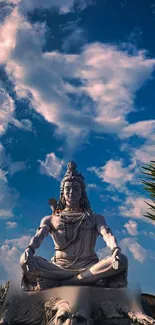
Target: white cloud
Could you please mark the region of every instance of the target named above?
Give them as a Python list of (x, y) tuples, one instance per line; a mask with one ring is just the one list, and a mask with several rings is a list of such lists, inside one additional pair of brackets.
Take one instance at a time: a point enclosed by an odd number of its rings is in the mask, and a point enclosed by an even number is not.
[(120, 213), (123, 217), (127, 217), (139, 219), (146, 222), (154, 224), (152, 223), (154, 222), (143, 216), (147, 213), (148, 207), (146, 203), (145, 202), (151, 203), (151, 200), (144, 198), (145, 197), (128, 196), (125, 201), (123, 205), (119, 207), (119, 211)]
[(63, 50), (68, 51), (70, 48), (75, 47), (79, 49), (82, 45), (84, 45), (85, 42), (86, 44), (86, 38), (85, 33), (83, 29), (76, 26), (70, 34), (70, 35), (65, 38), (63, 43), (62, 48)]
[(7, 176), (6, 178), (7, 172), (1, 169), (0, 170), (0, 180), (4, 182), (7, 182)]
[(0, 135), (2, 135), (6, 132), (9, 125), (9, 124), (13, 124), (14, 125), (18, 128), (21, 129), (28, 131), (32, 131), (32, 124), (30, 120), (26, 119), (19, 121), (15, 118), (15, 107), (14, 100), (8, 94), (1, 83), (0, 84)]
[(14, 216), (13, 211), (14, 208), (16, 204), (18, 197), (18, 196), (17, 192), (13, 189), (9, 187), (6, 180), (2, 179), (0, 179), (0, 219), (6, 219), (10, 218)]
[(0, 179), (7, 183), (7, 176), (9, 175), (11, 176), (17, 172), (18, 172), (27, 168), (27, 162), (23, 161), (12, 161), (11, 157), (8, 153), (7, 155), (5, 149), (0, 143), (0, 166), (4, 167), (2, 168), (4, 169), (0, 169)]
[(18, 161), (16, 162), (10, 162), (8, 168), (8, 172), (10, 176), (11, 176), (16, 173), (26, 169), (27, 165), (26, 162), (22, 161)]
[[(72, 144), (72, 148), (85, 138), (91, 130), (102, 133), (108, 132), (117, 133), (120, 137), (123, 129), (128, 126), (127, 119), (127, 114), (134, 109), (134, 96), (136, 92), (148, 78), (150, 78), (155, 66), (155, 60), (146, 58), (145, 52), (139, 51), (134, 57), (116, 47), (97, 43), (91, 44), (84, 47), (80, 54), (76, 55), (67, 55), (57, 52), (42, 53), (42, 47), (45, 41), (45, 25), (41, 24), (36, 24), (32, 25), (24, 20), (23, 16), (19, 15), (15, 33), (11, 37), (15, 43), (12, 52), (9, 47), (9, 55), (5, 59), (7, 72), (14, 82), (18, 98), (24, 97), (28, 97), (33, 108), (49, 122), (57, 125), (57, 133), (66, 137), (68, 143)], [(49, 6), (50, 2), (30, 1), (26, 0), (25, 5), (32, 7), (43, 6)], [(85, 98), (83, 105), (75, 105), (70, 98), (70, 94), (74, 94), (77, 103), (81, 103), (81, 98)], [(73, 86), (72, 80), (78, 81), (79, 86)], [(5, 24), (4, 27), (4, 39), (7, 38), (7, 33), (8, 27), (6, 27), (6, 38), (5, 37)], [(11, 20), (10, 25), (15, 23)]]
[(143, 234), (146, 236), (150, 237), (150, 238), (155, 240), (155, 233), (154, 232), (150, 232), (142, 231), (142, 235)]
[(155, 233), (151, 232), (149, 232), (149, 234), (150, 238), (155, 240)]
[(23, 235), (25, 236), (22, 236), (18, 238), (10, 239), (6, 239), (4, 242), (4, 244), (10, 245), (14, 245), (19, 248), (22, 249), (26, 248), (26, 247), (28, 244), (31, 238), (31, 236), (27, 235)]
[[(37, 0), (33, 1), (28, 0), (20, 2), (20, 4), (5, 21), (3, 25), (2, 36), (3, 34), (2, 49), (3, 54), (1, 59), (6, 65), (6, 71), (14, 83), (18, 99), (25, 97), (29, 100), (31, 106), (49, 122), (57, 126), (56, 133), (66, 138), (69, 150), (72, 150), (84, 140), (92, 130), (98, 133), (115, 133), (121, 138), (125, 133), (130, 136), (135, 132), (143, 133), (139, 124), (128, 129), (127, 114), (134, 110), (134, 97), (136, 92), (151, 76), (154, 70), (155, 64), (155, 60), (147, 58), (145, 51), (138, 51), (132, 56), (116, 47), (108, 44), (94, 43), (85, 46), (79, 54), (75, 55), (68, 55), (56, 51), (46, 53), (42, 51), (46, 38), (45, 36), (46, 28), (45, 24), (38, 23), (31, 25), (21, 13), (37, 8), (42, 9), (49, 8), (55, 5), (62, 11), (71, 10), (73, 5), (73, 1), (60, 0), (46, 1)], [(80, 9), (94, 2), (92, 1), (81, 1)], [(74, 103), (71, 99), (72, 94), (74, 95)], [(73, 86), (73, 80), (78, 83)], [(150, 127), (153, 127), (150, 120)], [(6, 52), (6, 43), (8, 43)]]
[(127, 230), (130, 235), (132, 236), (136, 236), (138, 233), (137, 227), (137, 223), (133, 220), (129, 220), (128, 223), (127, 222), (124, 226)]
[(128, 167), (123, 167), (123, 164), (121, 160), (119, 161), (118, 159), (118, 161), (111, 159), (105, 164), (106, 165), (98, 168), (94, 167), (92, 167), (88, 168), (88, 170), (95, 173), (101, 180), (110, 184), (111, 184), (117, 188), (119, 188), (123, 186), (126, 183), (132, 180), (133, 176)]
[(111, 255), (111, 251), (109, 247), (108, 246), (100, 249), (98, 249), (97, 254), (100, 260), (105, 258), (110, 255)]
[[(65, 14), (66, 14), (71, 11), (74, 10), (74, 5), (76, 1), (74, 0), (43, 0), (45, 1), (37, 0), (32, 0), (34, 1), (28, 0), (6, 0), (6, 3), (11, 4), (18, 5), (21, 12), (21, 13), (25, 14), (28, 12), (30, 12), (36, 9), (43, 10), (50, 9), (54, 8), (54, 7), (58, 9), (60, 13)], [(77, 7), (78, 10), (83, 10), (88, 6), (94, 3), (96, 1), (94, 0), (79, 0), (77, 3), (78, 6)]]
[(154, 160), (155, 154), (154, 156), (155, 146), (155, 142), (153, 143), (149, 142), (146, 142), (137, 149), (137, 148), (132, 150), (131, 153), (133, 161), (134, 162), (139, 165), (139, 163), (142, 167), (142, 164), (146, 164), (150, 163), (151, 160)]
[(3, 88), (0, 84), (0, 135), (1, 135), (6, 132), (8, 125), (11, 121), (13, 117), (14, 111), (15, 110), (14, 103), (12, 99)]
[(98, 188), (96, 184), (94, 183), (89, 183), (87, 184), (88, 188), (95, 189), (97, 189)]
[(26, 119), (24, 119), (20, 120), (20, 121), (14, 118), (13, 118), (11, 122), (11, 123), (17, 127), (17, 128), (22, 129), (26, 131), (27, 131), (31, 132), (32, 130), (32, 122), (30, 120)]
[(8, 221), (7, 223), (6, 221), (7, 229), (13, 229), (17, 227), (17, 223), (16, 222), (12, 222)]
[(0, 266), (2, 266), (6, 273), (7, 277), (7, 279), (12, 279), (17, 282), (19, 283), (21, 278), (21, 268), (19, 262), (20, 257), (23, 251), (28, 244), (30, 240), (30, 236), (26, 235), (28, 236), (23, 236), (19, 238), (17, 238), (10, 240), (5, 240), (4, 244), (0, 247)]
[(55, 7), (59, 9), (62, 13), (66, 13), (70, 11), (72, 8), (75, 1), (73, 0), (51, 0), (53, 1), (47, 0), (42, 1), (40, 0), (32, 0), (34, 1), (28, 0), (22, 0), (21, 3), (22, 8), (21, 9), (25, 11), (32, 11), (35, 9), (43, 10), (44, 9), (50, 9), (53, 7)]
[(1, 47), (0, 56), (0, 64), (2, 64), (6, 62), (10, 55), (13, 49), (15, 48), (16, 44), (16, 34), (19, 27), (20, 19), (20, 17), (16, 8), (11, 14), (11, 15), (8, 16), (3, 24), (1, 24), (0, 31), (0, 49)]
[(127, 138), (130, 136), (134, 135), (138, 135), (138, 136), (151, 139), (152, 136), (153, 138), (155, 131), (155, 120), (149, 120), (145, 121), (140, 121), (129, 125), (125, 127), (122, 131), (122, 137)]
[[(93, 44), (87, 47), (82, 55), (85, 65), (80, 72), (85, 81), (84, 91), (86, 91), (97, 104), (96, 111), (96, 116), (95, 120), (100, 124), (103, 124), (105, 128), (109, 126), (110, 129), (114, 128), (114, 131), (118, 131), (117, 127), (124, 127), (126, 124), (125, 118), (128, 113), (133, 110), (133, 105), (134, 95), (136, 91), (142, 84), (147, 75), (148, 78), (151, 71), (150, 61), (144, 59), (144, 53), (139, 52), (137, 56), (132, 57), (123, 52), (120, 51), (115, 47), (98, 44)], [(141, 71), (143, 65), (144, 71)], [(119, 129), (120, 135), (122, 131)]]
[(59, 159), (61, 158), (56, 157), (55, 153), (52, 152), (52, 153), (47, 154), (46, 157), (45, 162), (39, 160), (40, 164), (40, 172), (47, 175), (57, 179), (58, 178), (59, 178), (63, 165), (63, 160)]
[[(0, 219), (5, 219), (12, 218), (14, 215), (12, 210), (10, 207), (10, 210), (6, 208), (2, 209), (0, 209)], [(1, 199), (0, 201), (1, 203)], [(8, 196), (8, 193), (7, 194)]]
[(4, 147), (0, 144), (0, 167), (4, 167), (0, 169), (0, 219), (8, 219), (13, 217), (14, 215), (13, 211), (17, 203), (19, 196), (15, 189), (10, 187), (8, 183), (8, 174), (12, 175), (16, 172), (24, 168), (24, 167), (23, 163), (21, 166), (21, 162), (12, 162), (10, 157), (6, 155)]
[(147, 251), (147, 250), (142, 247), (136, 240), (137, 239), (131, 238), (125, 238), (121, 240), (120, 245), (121, 245), (123, 249), (124, 248), (130, 251), (132, 254), (135, 260), (139, 261), (140, 263), (144, 263), (144, 262), (148, 256)]

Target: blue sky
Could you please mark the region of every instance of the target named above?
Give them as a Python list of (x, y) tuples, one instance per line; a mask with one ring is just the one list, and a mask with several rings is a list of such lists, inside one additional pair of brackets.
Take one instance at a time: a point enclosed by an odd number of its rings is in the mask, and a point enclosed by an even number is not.
[[(155, 101), (155, 45), (154, 40), (155, 18), (155, 1), (121, 0), (83, 0), (79, 1), (69, 0), (10, 0), (0, 3), (1, 10), (0, 41), (0, 93), (0, 134), (1, 138), (0, 151), (0, 225), (0, 283), (12, 278), (19, 282), (20, 275), (19, 258), (39, 224), (42, 217), (49, 214), (48, 198), (52, 196), (59, 198), (60, 181), (64, 174), (67, 162), (72, 159), (76, 161), (79, 171), (84, 175), (89, 199), (93, 210), (98, 213), (102, 213), (116, 236), (123, 251), (129, 258), (129, 282), (131, 286), (139, 285), (143, 292), (155, 293), (155, 224), (142, 216), (148, 210), (145, 201), (149, 199), (141, 184), (141, 167), (154, 159), (155, 131), (155, 115), (154, 111)], [(49, 259), (53, 256), (53, 245), (51, 239), (47, 238), (37, 253)], [(96, 248), (101, 257), (108, 253), (102, 238), (99, 238)]]

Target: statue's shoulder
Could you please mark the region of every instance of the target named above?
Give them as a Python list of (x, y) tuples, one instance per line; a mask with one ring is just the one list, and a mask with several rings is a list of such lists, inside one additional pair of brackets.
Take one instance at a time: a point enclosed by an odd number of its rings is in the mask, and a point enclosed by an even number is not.
[(101, 214), (93, 213), (94, 217), (96, 221), (96, 224), (104, 224), (102, 225), (106, 224), (106, 222), (105, 217)]
[(51, 215), (47, 215), (49, 216), (46, 216), (42, 218), (40, 223), (40, 227), (48, 226), (51, 227), (52, 220), (52, 216)]

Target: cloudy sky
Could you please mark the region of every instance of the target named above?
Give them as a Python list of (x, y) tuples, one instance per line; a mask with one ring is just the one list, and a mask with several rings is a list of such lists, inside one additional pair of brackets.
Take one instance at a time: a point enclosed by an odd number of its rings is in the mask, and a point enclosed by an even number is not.
[[(155, 293), (155, 225), (143, 216), (147, 209), (145, 201), (149, 199), (141, 183), (143, 166), (154, 159), (155, 132), (155, 94), (154, 90), (155, 84), (155, 4), (154, 0), (139, 1), (135, 0), (25, 0), (0, 0), (0, 93), (0, 133), (1, 137), (0, 156), (0, 284), (11, 278), (20, 282), (19, 258), (39, 224), (42, 217), (49, 214), (48, 198), (52, 196), (59, 197), (60, 180), (64, 174), (67, 162), (72, 159), (76, 161), (79, 170), (85, 178), (89, 200), (94, 211), (105, 215), (107, 222), (116, 236), (123, 251), (129, 257), (129, 282), (131, 286), (139, 285), (143, 292)], [(53, 245), (51, 239), (47, 238), (37, 253), (49, 259), (53, 256)], [(99, 237), (96, 248), (100, 257), (106, 255), (105, 242)]]

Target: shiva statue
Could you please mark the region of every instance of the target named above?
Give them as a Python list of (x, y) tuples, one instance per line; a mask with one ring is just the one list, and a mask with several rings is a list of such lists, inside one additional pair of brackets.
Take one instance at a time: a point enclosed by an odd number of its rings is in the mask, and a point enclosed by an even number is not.
[[(58, 202), (52, 197), (49, 201), (52, 211), (52, 215), (46, 216), (42, 219), (40, 225), (20, 259), (20, 264), (23, 270), (22, 283), (22, 288), (27, 291), (32, 290), (39, 290), (58, 286), (71, 285), (82, 285), (110, 287), (127, 287), (127, 274), (128, 262), (126, 256), (121, 253), (121, 249), (118, 245), (117, 241), (111, 230), (108, 226), (103, 215), (94, 213), (91, 209), (87, 195), (83, 176), (77, 170), (76, 164), (72, 161), (67, 164), (67, 171), (61, 183), (60, 190), (60, 198)], [(35, 254), (36, 249), (40, 247), (41, 243), (49, 233), (52, 238), (55, 249), (55, 253), (50, 262)], [(111, 250), (111, 255), (100, 260), (95, 251), (96, 238), (101, 235), (107, 245)]]

